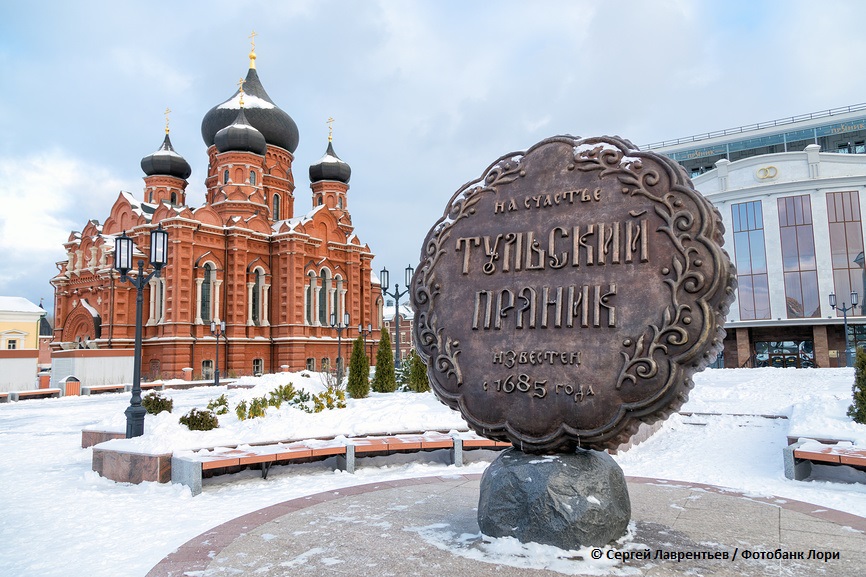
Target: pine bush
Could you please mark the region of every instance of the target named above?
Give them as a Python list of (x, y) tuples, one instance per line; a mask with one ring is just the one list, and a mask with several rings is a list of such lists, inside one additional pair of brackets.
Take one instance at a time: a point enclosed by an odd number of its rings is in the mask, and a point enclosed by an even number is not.
[(227, 397), (224, 393), (217, 398), (210, 400), (207, 405), (207, 409), (213, 411), (216, 415), (220, 415), (227, 414), (229, 410)]
[(848, 408), (847, 415), (852, 418), (855, 422), (862, 424), (866, 424), (866, 350), (858, 347), (854, 363), (855, 371), (855, 380), (852, 388), (853, 396), (853, 404)]
[(394, 367), (394, 358), (392, 353), (389, 332), (385, 330), (381, 332), (381, 338), (376, 357), (376, 371), (372, 385), (372, 389), (377, 392), (394, 392), (396, 389), (396, 383)]
[(347, 390), (351, 397), (356, 398), (363, 398), (368, 396), (370, 390), (369, 377), (369, 365), (364, 348), (364, 344), (363, 337), (359, 335), (353, 344), (350, 360)]
[(182, 416), (179, 420), (180, 424), (186, 425), (191, 430), (196, 430), (205, 431), (213, 429), (219, 426), (218, 419), (216, 415), (211, 410), (200, 410), (193, 407), (187, 414)]
[(151, 414), (155, 415), (165, 411), (171, 412), (173, 408), (173, 400), (164, 396), (156, 391), (151, 391), (142, 398), (141, 404), (148, 414)]

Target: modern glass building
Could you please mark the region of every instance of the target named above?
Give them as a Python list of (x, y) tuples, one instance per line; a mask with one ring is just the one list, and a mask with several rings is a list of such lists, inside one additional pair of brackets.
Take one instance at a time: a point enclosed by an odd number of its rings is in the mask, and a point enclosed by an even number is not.
[(725, 225), (725, 247), (736, 265), (738, 280), (737, 298), (728, 317), (725, 349), (718, 366), (832, 367), (846, 365), (846, 349), (866, 345), (866, 331), (861, 303), (866, 301), (863, 216), (866, 204), (866, 104), (644, 146), (678, 161), (690, 174), (695, 185), (719, 210)]

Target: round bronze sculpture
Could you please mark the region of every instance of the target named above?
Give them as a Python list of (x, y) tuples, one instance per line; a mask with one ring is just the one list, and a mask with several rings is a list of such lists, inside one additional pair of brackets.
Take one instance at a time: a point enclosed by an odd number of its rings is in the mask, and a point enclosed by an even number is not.
[(722, 347), (724, 318), (734, 297), (735, 271), (723, 248), (723, 227), (717, 210), (697, 192), (680, 166), (663, 156), (637, 150), (630, 142), (614, 137), (584, 138), (560, 136), (542, 141), (524, 152), (505, 155), (488, 167), (480, 179), (461, 186), (427, 236), (410, 292), (415, 312), (415, 340), (435, 393), (446, 404), (458, 410), (477, 433), (510, 442), (525, 453), (614, 448), (628, 439), (642, 422), (650, 423), (667, 417), (684, 403), (692, 385), (691, 376), (712, 362)]

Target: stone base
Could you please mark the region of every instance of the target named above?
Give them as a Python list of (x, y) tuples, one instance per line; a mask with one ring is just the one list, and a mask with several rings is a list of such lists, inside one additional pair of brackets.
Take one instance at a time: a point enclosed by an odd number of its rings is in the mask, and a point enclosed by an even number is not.
[(608, 454), (597, 451), (579, 450), (574, 454), (543, 455), (525, 454), (516, 449), (508, 449), (498, 456), (484, 473), (481, 481), (478, 511), (478, 522), (482, 533), (492, 537), (514, 537), (523, 543), (534, 542), (555, 546), (566, 550), (589, 546), (601, 547), (623, 536), (626, 532), (631, 514), (629, 495), (622, 470)]

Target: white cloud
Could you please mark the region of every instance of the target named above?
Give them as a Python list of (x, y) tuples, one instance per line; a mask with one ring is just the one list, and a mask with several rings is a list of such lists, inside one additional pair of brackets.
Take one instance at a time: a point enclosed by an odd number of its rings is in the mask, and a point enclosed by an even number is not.
[(35, 292), (46, 297), (50, 296), (49, 280), (55, 272), (53, 263), (65, 257), (63, 245), (72, 230), (81, 230), (90, 218), (105, 219), (114, 200), (123, 188), (130, 189), (130, 183), (121, 181), (105, 169), (89, 165), (58, 150), (28, 156), (0, 158), (0, 233), (0, 293), (29, 296)]

